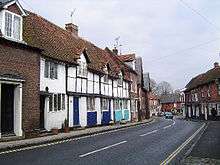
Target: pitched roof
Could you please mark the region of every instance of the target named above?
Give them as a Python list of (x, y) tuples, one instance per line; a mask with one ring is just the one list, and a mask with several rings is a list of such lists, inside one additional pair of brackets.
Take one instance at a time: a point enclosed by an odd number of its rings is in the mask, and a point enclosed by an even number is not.
[(128, 54), (120, 55), (118, 56), (121, 61), (126, 62), (131, 62), (135, 60), (135, 58), (136, 58), (134, 53), (132, 54)]
[(179, 94), (166, 94), (168, 95), (163, 95), (160, 97), (160, 101), (162, 104), (169, 103), (174, 103), (181, 102), (181, 95)]
[(207, 84), (220, 78), (220, 67), (216, 67), (210, 70), (205, 73), (200, 74), (193, 78), (191, 80), (186, 86), (186, 90), (184, 91), (187, 91), (195, 88), (202, 85)]
[(0, 0), (0, 8), (4, 7), (6, 4), (11, 2), (15, 0)]
[(24, 17), (23, 32), (23, 38), (25, 42), (30, 45), (42, 49), (42, 54), (48, 57), (58, 60), (65, 61), (63, 62), (75, 63), (76, 61), (82, 53), (84, 51), (85, 47), (85, 42), (79, 38), (74, 36), (69, 32), (52, 23), (40, 16), (36, 14), (29, 12), (28, 11), (28, 16)]
[(108, 54), (109, 62), (113, 69), (111, 73), (110, 74), (115, 77), (118, 77), (119, 74), (122, 70), (124, 77), (124, 79), (128, 81), (130, 81), (131, 80), (130, 75), (130, 69), (124, 62), (120, 60), (120, 58), (116, 55), (107, 47), (105, 49)]

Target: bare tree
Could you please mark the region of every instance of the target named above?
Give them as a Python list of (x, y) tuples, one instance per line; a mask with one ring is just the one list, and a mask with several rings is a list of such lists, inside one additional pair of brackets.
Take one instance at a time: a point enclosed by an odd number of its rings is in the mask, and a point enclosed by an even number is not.
[(167, 81), (163, 81), (159, 83), (156, 88), (156, 94), (160, 96), (166, 94), (164, 95), (168, 94), (173, 93), (173, 89), (170, 83), (166, 82)]

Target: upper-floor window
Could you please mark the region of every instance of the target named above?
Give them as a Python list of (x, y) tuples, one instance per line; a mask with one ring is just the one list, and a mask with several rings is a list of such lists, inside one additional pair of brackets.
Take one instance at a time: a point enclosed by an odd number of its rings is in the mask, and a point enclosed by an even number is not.
[(13, 38), (17, 40), (21, 40), (21, 17), (12, 13), (6, 12), (5, 13), (5, 35), (8, 37)]
[(202, 88), (201, 93), (201, 97), (204, 97), (204, 90)]
[(77, 68), (77, 76), (82, 77), (87, 77), (87, 66), (86, 62), (79, 61), (79, 64)]
[(207, 95), (209, 97), (211, 97), (210, 89), (210, 85), (208, 86)]
[(50, 62), (46, 60), (45, 63), (44, 77), (47, 78), (54, 79), (58, 79), (58, 65), (56, 63)]
[(118, 82), (119, 87), (120, 86), (124, 85), (123, 84), (123, 76), (120, 72)]
[(218, 79), (218, 93), (220, 96), (220, 79)]
[(108, 83), (108, 75), (106, 75), (108, 74), (104, 75), (103, 80), (104, 78), (104, 83)]

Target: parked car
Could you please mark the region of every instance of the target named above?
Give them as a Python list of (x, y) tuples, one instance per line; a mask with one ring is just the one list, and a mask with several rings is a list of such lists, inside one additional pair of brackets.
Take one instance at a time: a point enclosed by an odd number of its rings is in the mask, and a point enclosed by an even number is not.
[(165, 119), (173, 119), (173, 114), (170, 112), (165, 112), (164, 117), (165, 115)]

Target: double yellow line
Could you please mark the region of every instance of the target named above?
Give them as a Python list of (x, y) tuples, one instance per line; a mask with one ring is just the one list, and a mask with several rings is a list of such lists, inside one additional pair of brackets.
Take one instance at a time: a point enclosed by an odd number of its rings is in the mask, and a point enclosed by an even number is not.
[(159, 165), (165, 165), (169, 164), (172, 160), (174, 158), (178, 155), (185, 146), (189, 144), (198, 133), (204, 128), (206, 124), (205, 123), (191, 136), (178, 148), (166, 159)]

